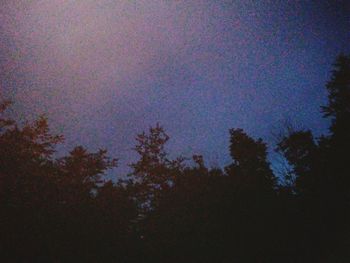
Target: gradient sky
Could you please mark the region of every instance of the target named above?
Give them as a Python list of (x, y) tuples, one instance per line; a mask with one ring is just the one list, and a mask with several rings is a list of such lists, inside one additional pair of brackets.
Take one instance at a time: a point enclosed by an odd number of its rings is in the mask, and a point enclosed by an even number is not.
[(209, 165), (223, 165), (228, 163), (229, 128), (238, 127), (244, 128), (251, 135), (271, 141), (271, 130), (278, 128), (287, 119), (299, 126), (312, 129), (318, 133), (326, 130), (327, 124), (321, 117), (319, 106), (325, 103), (326, 94), (324, 86), (330, 75), (331, 66), (337, 54), (350, 51), (350, 10), (348, 1), (308, 1), (160, 0), (98, 0), (2, 0), (0, 4), (0, 41), (1, 95), (15, 102), (14, 111), (19, 119), (31, 119), (43, 113), (47, 114), (53, 130), (66, 136), (66, 149), (71, 149), (73, 145), (82, 144), (93, 150), (101, 147), (109, 150), (111, 155), (120, 158), (121, 170), (125, 169), (126, 163), (135, 157), (131, 150), (135, 135), (158, 122), (164, 127), (170, 136), (169, 152), (189, 156), (195, 153), (203, 154)]

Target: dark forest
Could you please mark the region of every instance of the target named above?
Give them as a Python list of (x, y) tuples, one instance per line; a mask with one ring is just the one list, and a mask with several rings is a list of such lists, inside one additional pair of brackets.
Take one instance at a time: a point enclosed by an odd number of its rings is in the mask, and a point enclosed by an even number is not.
[(56, 157), (56, 146), (64, 142), (63, 136), (50, 133), (48, 119), (39, 116), (36, 121), (22, 124), (8, 115), (7, 110), (11, 108), (11, 101), (2, 101), (0, 109), (0, 251), (1, 262), (189, 262), (339, 262), (349, 262), (350, 255), (350, 56), (339, 55), (333, 66), (331, 77), (325, 87), (328, 93), (328, 103), (319, 107), (323, 117), (331, 121), (328, 133), (318, 137), (314, 136), (311, 130), (298, 130), (288, 127), (280, 133), (274, 151), (285, 159), (284, 173), (277, 175), (272, 168), (268, 156), (268, 146), (262, 139), (250, 137), (244, 130), (235, 127), (229, 130), (230, 143), (226, 148), (232, 158), (231, 164), (222, 168), (209, 168), (200, 154), (189, 158), (170, 158), (165, 148), (169, 136), (159, 123), (136, 136), (135, 150), (140, 158), (130, 165), (131, 172), (117, 181), (106, 180), (106, 171), (118, 165), (118, 160), (108, 156), (106, 149), (91, 153), (83, 146), (77, 146), (66, 156)]

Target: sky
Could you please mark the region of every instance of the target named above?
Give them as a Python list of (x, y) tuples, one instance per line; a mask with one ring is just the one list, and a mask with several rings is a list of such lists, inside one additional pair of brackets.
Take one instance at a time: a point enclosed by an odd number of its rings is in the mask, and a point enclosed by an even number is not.
[(13, 112), (18, 120), (33, 119), (42, 113), (48, 116), (52, 130), (65, 136), (65, 146), (59, 151), (67, 151), (80, 144), (91, 150), (106, 148), (112, 156), (120, 159), (120, 171), (126, 171), (127, 163), (137, 158), (132, 150), (137, 134), (158, 123), (162, 125), (170, 136), (168, 150), (175, 155), (203, 154), (209, 166), (222, 166), (230, 162), (228, 151), (230, 128), (242, 128), (255, 138), (261, 137), (269, 143), (273, 142), (272, 131), (277, 130), (287, 121), (299, 127), (312, 129), (316, 134), (327, 131), (327, 123), (319, 112), (319, 106), (326, 103), (325, 84), (330, 76), (331, 66), (339, 52), (350, 53), (350, 4), (345, 0), (296, 1), (181, 0), (98, 0), (1, 0), (0, 8), (0, 96), (14, 101)]

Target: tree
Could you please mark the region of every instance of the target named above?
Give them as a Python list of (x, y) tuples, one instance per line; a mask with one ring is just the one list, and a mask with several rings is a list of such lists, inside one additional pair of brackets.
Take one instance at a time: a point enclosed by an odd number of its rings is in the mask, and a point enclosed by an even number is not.
[[(16, 205), (12, 202), (17, 202), (19, 197), (23, 205), (30, 201), (29, 197), (34, 198), (32, 192), (38, 190), (38, 201), (48, 199), (42, 196), (46, 191), (39, 191), (43, 183), (48, 181), (48, 177), (52, 176), (54, 168), (52, 155), (55, 151), (55, 146), (59, 143), (63, 141), (63, 137), (59, 135), (52, 135), (49, 130), (46, 117), (39, 117), (33, 124), (27, 123), (22, 127), (10, 119), (1, 118), (0, 121), (2, 130), (0, 136), (0, 188), (3, 202), (8, 205)], [(6, 103), (2, 104), (0, 114), (10, 104)]]
[(331, 131), (334, 137), (339, 134), (349, 134), (350, 124), (350, 57), (341, 54), (338, 57), (334, 65), (334, 70), (332, 71), (332, 75), (331, 80), (327, 83), (326, 87), (328, 92), (328, 105), (321, 107), (324, 117), (330, 117), (332, 120)]
[[(13, 120), (5, 117), (5, 110), (11, 103), (5, 102), (0, 104), (0, 236), (1, 259), (6, 262), (34, 262), (49, 261), (76, 262), (82, 260), (86, 262), (96, 262), (101, 258), (112, 261), (108, 256), (115, 253), (109, 253), (112, 249), (103, 248), (102, 244), (112, 245), (104, 240), (108, 240), (115, 245), (126, 244), (127, 237), (130, 233), (129, 228), (135, 209), (133, 201), (126, 191), (120, 187), (113, 187), (108, 184), (100, 188), (103, 183), (102, 178), (106, 170), (116, 165), (116, 160), (108, 157), (106, 150), (101, 150), (96, 153), (91, 153), (82, 147), (76, 147), (66, 156), (56, 160), (54, 155), (56, 144), (63, 142), (63, 136), (51, 134), (46, 117), (40, 117), (32, 123), (18, 124)], [(110, 198), (110, 203), (106, 204), (105, 198)], [(118, 257), (126, 252), (119, 251)]]
[(304, 193), (308, 192), (315, 194), (317, 191), (319, 198), (324, 192), (350, 199), (349, 191), (350, 187), (349, 166), (350, 158), (349, 150), (350, 152), (350, 58), (341, 54), (337, 59), (333, 69), (331, 79), (326, 86), (328, 93), (328, 105), (321, 107), (324, 118), (331, 118), (330, 134), (319, 138), (315, 139), (310, 131), (294, 131), (286, 136), (278, 143), (277, 150), (283, 153), (285, 157), (293, 167), (297, 177), (296, 181), (298, 190)]
[(69, 155), (58, 160), (57, 163), (59, 170), (57, 178), (61, 188), (62, 197), (62, 201), (73, 202), (81, 202), (85, 199), (90, 197), (93, 193), (93, 191), (97, 189), (99, 185), (103, 183), (102, 177), (106, 170), (117, 166), (117, 160), (107, 156), (107, 151), (102, 149), (95, 153), (90, 153), (81, 146), (77, 146), (71, 151)]
[(142, 202), (154, 202), (158, 195), (164, 190), (168, 189), (171, 185), (176, 175), (183, 167), (183, 158), (179, 157), (173, 160), (170, 160), (166, 151), (165, 150), (165, 145), (169, 139), (169, 137), (161, 126), (158, 124), (154, 127), (150, 127), (148, 134), (144, 132), (136, 136), (137, 146), (136, 144), (135, 151), (139, 154), (140, 158), (137, 162), (130, 165), (133, 170), (130, 176), (134, 178), (136, 182), (138, 190), (138, 196)]
[[(326, 106), (320, 107), (324, 117), (331, 119), (330, 134), (319, 138), (315, 139), (310, 131), (294, 131), (286, 136), (278, 143), (277, 148), (285, 157), (293, 168), (296, 175), (296, 187), (298, 207), (303, 213), (299, 218), (299, 229), (307, 235), (307, 245), (318, 250), (322, 247), (324, 251), (336, 251), (338, 245), (334, 245), (337, 241), (342, 247), (344, 241), (350, 242), (348, 237), (350, 230), (348, 222), (350, 218), (349, 210), (350, 200), (350, 156), (349, 152), (350, 148), (350, 57), (341, 54), (337, 59), (332, 72), (331, 80), (326, 85), (328, 93), (328, 102)], [(315, 257), (317, 253), (315, 249), (311, 254)], [(308, 224), (312, 219), (313, 225)]]
[(327, 160), (327, 164), (325, 174), (329, 179), (329, 187), (333, 187), (333, 192), (337, 194), (339, 198), (343, 198), (346, 203), (350, 203), (350, 153), (350, 72), (350, 56), (340, 55), (337, 59), (333, 69), (331, 79), (326, 86), (328, 93), (328, 104), (321, 109), (325, 117), (331, 119), (330, 135), (321, 139), (322, 152)]
[(0, 228), (1, 235), (0, 242), (0, 246), (4, 249), (2, 255), (10, 261), (21, 261), (21, 257), (25, 254), (28, 259), (44, 259), (47, 255), (45, 251), (39, 252), (45, 248), (50, 224), (48, 222), (52, 212), (56, 206), (57, 202), (57, 187), (55, 179), (56, 166), (54, 165), (53, 154), (55, 150), (55, 146), (63, 140), (63, 137), (59, 135), (52, 135), (49, 130), (47, 119), (42, 116), (32, 123), (27, 123), (20, 125), (13, 120), (5, 117), (5, 109), (11, 104), (7, 102), (1, 104), (0, 114), (2, 115), (0, 119), (1, 130), (0, 135), (0, 211), (1, 215)]
[(255, 140), (250, 137), (241, 129), (230, 129), (230, 154), (233, 160), (233, 162), (226, 170), (229, 175), (235, 177), (245, 185), (267, 192), (272, 192), (275, 186), (276, 180), (271, 169), (268, 161), (267, 160), (267, 146), (261, 139)]
[(287, 137), (283, 137), (279, 143), (277, 144), (276, 151), (280, 152), (287, 160), (289, 164), (293, 170), (293, 174), (297, 175), (295, 182), (295, 186), (299, 193), (304, 193), (318, 187), (317, 178), (314, 173), (316, 168), (316, 164), (317, 160), (318, 147), (315, 142), (311, 131), (297, 131), (290, 133)]

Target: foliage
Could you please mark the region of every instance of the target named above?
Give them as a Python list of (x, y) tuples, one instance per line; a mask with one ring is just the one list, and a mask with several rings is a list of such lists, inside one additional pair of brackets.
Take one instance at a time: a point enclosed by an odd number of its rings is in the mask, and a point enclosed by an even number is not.
[(170, 160), (166, 151), (165, 150), (165, 145), (169, 139), (169, 137), (161, 126), (158, 124), (154, 127), (150, 127), (148, 134), (144, 132), (136, 136), (137, 143), (135, 150), (141, 158), (137, 162), (130, 165), (133, 169), (133, 171), (129, 176), (135, 179), (137, 190), (138, 198), (144, 208), (154, 205), (152, 203), (156, 202), (160, 192), (167, 190), (171, 185), (174, 180), (176, 175), (181, 172), (183, 165), (183, 158), (179, 157), (174, 160)]

